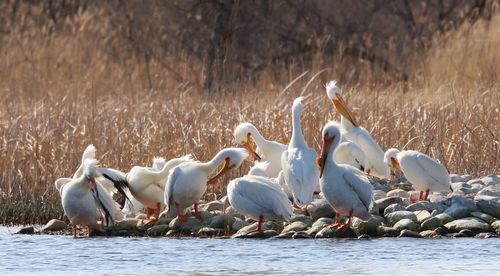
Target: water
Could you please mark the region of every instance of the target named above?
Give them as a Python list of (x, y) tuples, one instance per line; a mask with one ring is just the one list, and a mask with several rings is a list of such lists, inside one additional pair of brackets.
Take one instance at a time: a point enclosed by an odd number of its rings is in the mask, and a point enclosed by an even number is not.
[(473, 274), (498, 273), (500, 266), (500, 239), (475, 239), (471, 238), (447, 239), (384, 238), (368, 240), (262, 240), (182, 238), (130, 238), (114, 237), (80, 238), (74, 239), (69, 236), (31, 235), (13, 235), (18, 229), (0, 227), (0, 275), (11, 274), (121, 274), (222, 274), (226, 275), (243, 274), (277, 274), (281, 275), (298, 274), (438, 274)]

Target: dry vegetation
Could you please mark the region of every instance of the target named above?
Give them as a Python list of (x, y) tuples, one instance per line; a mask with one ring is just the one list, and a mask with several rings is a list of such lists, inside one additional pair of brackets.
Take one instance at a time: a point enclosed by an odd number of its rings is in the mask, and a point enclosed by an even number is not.
[[(363, 126), (367, 128), (383, 147), (404, 147), (422, 151), (440, 160), (452, 173), (466, 173), (479, 176), (498, 172), (500, 109), (500, 86), (498, 82), (500, 71), (500, 44), (499, 15), (484, 21), (462, 24), (454, 30), (433, 38), (425, 55), (419, 53), (409, 57), (415, 72), (408, 81), (381, 84), (371, 80), (388, 72), (368, 72), (372, 65), (351, 67), (347, 73), (342, 64), (333, 64), (323, 58), (324, 50), (317, 50), (308, 62), (275, 64), (261, 70), (256, 76), (225, 84), (223, 91), (211, 92), (204, 90), (203, 80), (205, 76), (204, 63), (187, 54), (165, 55), (161, 60), (127, 57), (128, 51), (118, 43), (111, 49), (107, 41), (110, 21), (102, 20), (98, 12), (80, 12), (65, 23), (65, 29), (54, 36), (52, 27), (25, 26), (24, 30), (13, 30), (2, 37), (0, 45), (0, 223), (36, 223), (63, 216), (58, 194), (53, 184), (57, 178), (70, 176), (78, 166), (83, 149), (92, 142), (97, 148), (101, 165), (126, 171), (134, 165), (150, 165), (154, 156), (169, 158), (192, 152), (199, 160), (208, 160), (223, 147), (233, 146), (232, 130), (241, 121), (253, 122), (266, 137), (286, 143), (291, 133), (290, 106), (295, 96), (308, 95), (302, 121), (307, 142), (318, 150), (321, 129), (326, 121), (339, 118), (325, 94), (323, 84), (342, 73), (342, 87), (348, 91), (347, 101)], [(245, 173), (250, 164), (246, 163), (233, 177)], [(220, 191), (208, 191), (207, 198), (217, 197)], [(342, 60), (343, 52), (333, 51), (336, 60)]]

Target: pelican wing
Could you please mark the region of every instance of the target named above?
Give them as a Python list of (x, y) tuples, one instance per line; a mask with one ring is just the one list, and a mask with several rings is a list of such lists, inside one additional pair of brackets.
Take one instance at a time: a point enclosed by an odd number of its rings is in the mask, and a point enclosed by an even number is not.
[(383, 178), (389, 178), (390, 174), (390, 170), (388, 166), (384, 162), (384, 152), (377, 142), (373, 138), (367, 130), (361, 127), (359, 133), (357, 133), (355, 141), (362, 149), (365, 155), (367, 165), (371, 165), (372, 174), (378, 177)]
[(173, 200), (172, 200), (175, 184), (179, 175), (181, 171), (180, 167), (175, 167), (175, 168), (171, 170), (166, 184), (164, 195), (164, 199), (166, 207), (166, 210), (169, 212), (171, 209), (171, 204), (173, 204)]
[(114, 169), (97, 167), (99, 168), (97, 168), (98, 173), (108, 180), (112, 182), (114, 187), (126, 201), (130, 202), (129, 194), (130, 194), (129, 188), (129, 184), (127, 180), (126, 174), (120, 171)]
[(427, 178), (435, 184), (442, 186), (446, 185), (450, 183), (449, 175), (446, 169), (443, 165), (439, 163), (435, 160), (424, 154), (418, 153), (416, 156), (416, 163), (424, 173)]
[(347, 170), (341, 174), (346, 183), (351, 187), (365, 207), (369, 210), (373, 207), (373, 188), (365, 174), (350, 166), (341, 166)]
[(319, 171), (316, 165), (315, 160), (317, 155), (315, 151), (309, 149), (303, 150), (292, 148), (284, 152), (282, 156), (282, 161), (283, 171), (286, 175), (285, 178), (295, 197), (299, 199), (303, 204), (307, 204), (312, 200), (312, 196), (319, 182)]
[(92, 194), (96, 203), (97, 208), (104, 214), (105, 221), (107, 226), (113, 225), (116, 220), (122, 218), (117, 216), (121, 213), (116, 211), (119, 209), (118, 205), (113, 199), (107, 192), (107, 191), (104, 187), (100, 182), (96, 181), (96, 185), (94, 189), (92, 189)]
[(72, 178), (60, 178), (55, 181), (55, 186), (57, 190), (58, 190), (61, 195), (64, 188), (65, 184), (66, 184), (72, 180)]

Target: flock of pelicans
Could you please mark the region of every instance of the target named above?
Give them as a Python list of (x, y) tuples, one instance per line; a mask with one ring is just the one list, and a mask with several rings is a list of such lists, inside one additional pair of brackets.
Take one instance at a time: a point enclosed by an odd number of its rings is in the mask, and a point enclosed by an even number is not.
[[(164, 208), (167, 216), (176, 217), (182, 222), (187, 221), (189, 209), (194, 205), (194, 215), (199, 218), (198, 204), (209, 184), (218, 185), (218, 179), (225, 173), (240, 166), (249, 157), (256, 161), (248, 174), (230, 181), (227, 187), (227, 195), (231, 206), (239, 212), (258, 221), (257, 231), (261, 231), (261, 225), (264, 219), (289, 220), (293, 214), (293, 208), (303, 208), (312, 201), (315, 194), (321, 194), (337, 212), (336, 221), (330, 227), (345, 230), (350, 226), (352, 216), (368, 220), (373, 202), (373, 187), (367, 177), (390, 178), (390, 168), (401, 170), (416, 190), (420, 191), (420, 200), (427, 200), (428, 192), (447, 192), (451, 190), (449, 174), (445, 167), (437, 161), (422, 153), (415, 151), (402, 151), (392, 148), (384, 152), (366, 129), (359, 126), (342, 97), (342, 91), (333, 80), (325, 86), (328, 96), (341, 116), (341, 122), (328, 122), (322, 130), (322, 147), (320, 155), (308, 146), (301, 129), (302, 97), (295, 99), (292, 106), (292, 137), (288, 145), (265, 139), (251, 123), (242, 123), (236, 127), (234, 133), (235, 141), (245, 148), (224, 148), (208, 162), (195, 161), (190, 154), (167, 162), (162, 158), (155, 158), (152, 167), (134, 166), (127, 174), (113, 169), (99, 167), (95, 155), (95, 148), (91, 145), (84, 151), (82, 162), (72, 178), (60, 178), (54, 183), (60, 193), (64, 210), (72, 225), (73, 235), (77, 236), (77, 225), (88, 226), (88, 232), (99, 227), (98, 219), (102, 219), (102, 224), (109, 226), (123, 217), (125, 210), (147, 208), (146, 220), (153, 224), (159, 217)], [(127, 198), (123, 211), (111, 196), (117, 191)], [(347, 223), (340, 223), (339, 215), (348, 215)], [(221, 168), (214, 177), (208, 178)]]

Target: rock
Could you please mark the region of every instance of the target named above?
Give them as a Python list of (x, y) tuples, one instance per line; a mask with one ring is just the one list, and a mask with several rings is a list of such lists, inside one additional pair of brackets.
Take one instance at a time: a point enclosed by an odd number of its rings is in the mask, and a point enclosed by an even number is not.
[(400, 189), (394, 189), (396, 190), (391, 190), (391, 191), (387, 193), (387, 197), (391, 197), (395, 196), (397, 197), (408, 198), (409, 196), (408, 192), (404, 190)]
[(399, 235), (400, 231), (392, 227), (380, 226), (377, 229), (377, 234), (378, 236), (387, 237), (396, 237)]
[(468, 181), (465, 183), (470, 184), (474, 184), (478, 183), (481, 184), (485, 185), (484, 184), (481, 179), (472, 179)]
[(399, 220), (397, 223), (395, 223), (393, 227), (399, 230), (404, 230), (404, 229), (418, 232), (420, 229), (420, 225), (408, 218), (407, 218)]
[(461, 175), (455, 174), (450, 174), (450, 178), (452, 183), (463, 182), (465, 181), (463, 180)]
[(456, 219), (458, 219), (466, 217), (470, 214), (470, 212), (468, 208), (461, 206), (457, 204), (454, 204), (444, 211), (444, 213), (445, 213)]
[(459, 234), (462, 234), (466, 236), (467, 237), (471, 237), (475, 236), (475, 233), (468, 229), (461, 229), (463, 230), (459, 231)]
[(55, 231), (66, 230), (68, 227), (68, 225), (62, 221), (57, 219), (51, 219), (42, 229), (42, 231)]
[(334, 218), (336, 214), (334, 210), (328, 202), (324, 199), (319, 199), (321, 200), (316, 200), (311, 203), (311, 204), (307, 206), (307, 210), (311, 217), (313, 221), (315, 221), (320, 218)]
[(492, 186), (488, 186), (480, 190), (477, 194), (478, 195), (484, 195), (497, 198), (500, 198), (500, 189), (498, 189)]
[(358, 240), (368, 240), (372, 238), (370, 236), (366, 234), (361, 234), (363, 235), (358, 236)]
[(466, 234), (462, 233), (456, 233), (452, 234), (452, 237), (455, 238), (464, 238), (468, 237)]
[(386, 192), (382, 191), (383, 190), (374, 189), (373, 192), (373, 196), (374, 200), (377, 200), (382, 199), (387, 197), (387, 196)]
[(265, 239), (270, 238), (276, 236), (280, 235), (279, 234), (277, 231), (273, 230), (265, 230), (263, 231), (247, 233), (242, 233), (238, 234), (238, 233), (232, 236), (234, 238), (246, 238), (261, 239)]
[(448, 233), (449, 232), (445, 229), (443, 228), (445, 227), (439, 227), (434, 230), (434, 231), (437, 235), (446, 236)]
[(441, 213), (443, 214), (439, 214), (435, 216), (433, 216), (437, 218), (441, 221), (441, 225), (443, 225), (454, 220), (454, 218), (449, 215), (445, 213)]
[(494, 229), (497, 234), (500, 234), (500, 221), (496, 221), (492, 223), (491, 222), (491, 227)]
[(421, 226), (423, 230), (433, 230), (441, 226), (442, 226), (442, 222), (439, 218), (435, 217), (430, 217), (430, 218), (422, 222)]
[(217, 201), (212, 201), (202, 205), (200, 207), (201, 210), (208, 212), (219, 210), (221, 211), (224, 210), (224, 204), (222, 201), (216, 200)]
[(137, 215), (133, 218), (140, 220), (145, 220), (147, 218), (146, 214), (141, 213)]
[(357, 236), (355, 232), (350, 228), (346, 230), (341, 230), (337, 228), (335, 228), (325, 227), (315, 235), (315, 238), (357, 238)]
[(474, 233), (485, 232), (489, 232), (493, 231), (493, 230), (490, 225), (489, 225), (480, 219), (473, 217), (468, 217), (456, 220), (455, 220), (444, 225), (444, 226), (452, 232), (458, 232), (462, 230), (467, 229), (473, 231)]
[(481, 180), (486, 186), (496, 185), (500, 184), (500, 175), (488, 175), (490, 176), (483, 177)]
[(425, 231), (421, 231), (420, 234), (419, 232), (420, 236), (428, 238), (426, 237), (435, 237), (436, 235), (435, 231), (431, 230), (423, 230)]
[(312, 226), (313, 228), (316, 227), (321, 226), (323, 227), (334, 223), (334, 219), (328, 218), (320, 218), (314, 222)]
[(314, 237), (315, 237), (316, 234), (324, 228), (328, 226), (326, 225), (320, 225), (314, 226), (314, 224), (311, 228), (306, 231), (305, 231), (309, 236)]
[(168, 237), (174, 237), (179, 236), (179, 233), (172, 229), (170, 230), (166, 233), (167, 238)]
[(32, 226), (27, 226), (29, 227), (24, 227), (20, 229), (17, 233), (18, 234), (34, 234), (35, 230), (34, 232), (34, 227)]
[(473, 197), (476, 202), (481, 200), (492, 201), (498, 201), (500, 198), (486, 195), (477, 195)]
[(443, 211), (447, 209), (448, 208), (444, 204), (426, 201), (420, 201), (422, 202), (418, 202), (408, 205), (406, 208), (407, 211), (418, 211), (425, 210), (429, 212), (431, 212), (436, 209), (438, 213), (442, 213)]
[(226, 229), (231, 227), (235, 221), (236, 219), (232, 216), (227, 214), (223, 214), (221, 215), (213, 216), (210, 222), (210, 226), (211, 228), (215, 228)]
[(409, 191), (408, 194), (411, 201), (412, 202), (416, 202), (420, 200), (420, 192), (418, 191)]
[(237, 232), (241, 229), (251, 224), (247, 222), (246, 221), (241, 219), (237, 217), (235, 217), (235, 219), (232, 225), (231, 226), (232, 231)]
[(131, 218), (127, 218), (122, 220), (121, 221), (115, 222), (114, 226), (125, 228), (128, 227), (135, 227), (140, 224), (142, 220), (141, 219)]
[(222, 202), (224, 206), (229, 206), (230, 204), (229, 200), (227, 195), (224, 196), (219, 199), (219, 202)]
[(382, 214), (384, 213), (385, 207), (386, 209), (389, 205), (397, 203), (398, 204), (403, 205), (403, 199), (400, 197), (386, 197), (388, 198), (384, 198), (377, 200), (375, 200), (374, 204), (375, 208), (377, 208), (379, 209), (379, 213)]
[(476, 204), (483, 212), (492, 216), (498, 219), (500, 219), (500, 203), (495, 201), (489, 200), (478, 200)]
[(298, 221), (302, 222), (308, 226), (308, 227), (312, 226), (313, 222), (311, 218), (309, 216), (303, 215), (296, 215), (291, 218), (290, 223), (292, 223)]
[(405, 210), (405, 207), (403, 205), (396, 203), (394, 204), (392, 204), (386, 207), (384, 211), (384, 216), (386, 216), (390, 213), (397, 211), (401, 211)]
[(239, 213), (231, 206), (227, 207), (224, 213), (241, 219), (244, 220), (245, 220), (245, 216), (244, 215)]
[(162, 224), (164, 225), (156, 225), (150, 228), (146, 231), (146, 234), (151, 237), (165, 236), (169, 229), (169, 227), (170, 226)]
[(496, 234), (492, 233), (489, 233), (484, 232), (480, 233), (473, 237), (478, 238), (500, 238), (500, 236)]
[(275, 237), (277, 239), (291, 239), (292, 237), (295, 233), (296, 232), (285, 232), (287, 233), (282, 233)]
[(464, 186), (465, 185), (469, 185), (464, 182), (452, 182), (451, 185), (452, 190), (455, 191), (461, 190)]
[(410, 230), (405, 229), (403, 230), (402, 230), (399, 236), (400, 237), (419, 238), (422, 238), (422, 236), (417, 232)]
[(493, 217), (487, 214), (480, 212), (472, 212), (469, 214), (473, 217), (476, 217), (483, 220), (484, 221), (489, 224), (490, 224), (497, 220)]
[(171, 222), (173, 218), (168, 218), (170, 217), (162, 216), (164, 217), (160, 217), (156, 222), (155, 225), (169, 225), (170, 221)]
[(224, 235), (226, 229), (222, 228), (207, 227), (203, 227), (198, 231), (198, 235), (200, 236), (207, 237), (220, 236)]
[(358, 232), (358, 233), (363, 234), (376, 235), (378, 226), (382, 225), (384, 218), (380, 216), (372, 216), (367, 220), (365, 221), (358, 218), (354, 217), (352, 223), (352, 228)]
[(417, 222), (420, 223), (421, 223), (431, 217), (431, 214), (426, 210), (423, 210), (419, 211), (414, 211), (414, 213), (417, 217)]
[(198, 231), (202, 228), (199, 220), (193, 217), (189, 217), (187, 221), (186, 222), (182, 222), (175, 218), (170, 222), (169, 227), (177, 232), (179, 232), (185, 234), (189, 234), (198, 232)]
[(285, 232), (289, 232), (293, 231), (294, 232), (303, 231), (307, 229), (308, 227), (304, 222), (298, 221), (296, 221), (288, 225), (284, 228), (282, 232), (285, 233)]
[(387, 224), (391, 226), (392, 226), (397, 222), (403, 219), (409, 219), (413, 221), (413, 222), (417, 222), (417, 218), (415, 214), (413, 212), (407, 211), (396, 211), (391, 213), (386, 217)]
[(292, 237), (292, 239), (310, 239), (311, 237), (307, 232), (301, 231), (300, 232), (296, 232)]

